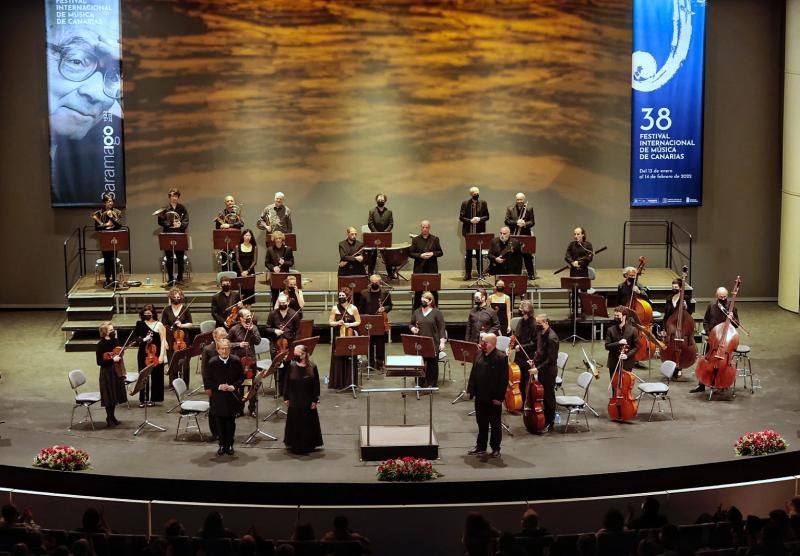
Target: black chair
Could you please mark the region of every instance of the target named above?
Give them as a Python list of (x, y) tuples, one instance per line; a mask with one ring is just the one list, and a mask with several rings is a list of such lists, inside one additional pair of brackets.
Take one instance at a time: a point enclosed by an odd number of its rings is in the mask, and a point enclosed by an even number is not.
[(57, 545), (67, 545), (67, 534), (65, 530), (57, 529), (41, 529), (40, 531), (42, 535), (49, 535), (53, 537)]
[(191, 538), (187, 536), (173, 536), (171, 537), (163, 537), (171, 548), (173, 556), (190, 556), (193, 554), (192, 549)]
[(321, 541), (320, 544), (321, 553), (327, 555), (329, 554), (333, 556), (361, 556), (363, 553), (363, 546), (357, 541)]
[(610, 532), (602, 532), (597, 534), (597, 552), (598, 556), (628, 556), (636, 553), (638, 538), (638, 531), (632, 531)]
[(687, 550), (694, 552), (701, 548), (707, 548), (711, 547), (711, 540), (713, 531), (716, 527), (716, 523), (704, 523), (702, 524), (682, 525), (678, 527), (679, 535), (679, 542), (681, 547)]
[(301, 541), (281, 540), (276, 543), (277, 547), (283, 544), (290, 544), (295, 549), (295, 556), (322, 556), (323, 554), (320, 543), (316, 541)]
[(722, 522), (717, 522), (716, 526), (712, 532), (711, 541), (711, 546), (718, 549), (728, 548), (733, 545), (733, 541), (732, 528), (730, 523), (726, 521)]
[(112, 552), (109, 543), (107, 535), (103, 533), (95, 533), (88, 537), (96, 556), (129, 556), (130, 552), (127, 544), (123, 545), (121, 552)]
[(548, 548), (553, 544), (555, 538), (551, 535), (543, 535), (545, 536), (531, 537), (525, 537), (519, 536), (515, 537), (515, 542), (525, 551), (528, 556), (543, 556)]
[(550, 551), (551, 556), (577, 556), (577, 542), (580, 535), (576, 534), (571, 534), (569, 535), (559, 535), (555, 537), (555, 540), (552, 545)]
[(191, 539), (192, 554), (202, 551), (207, 556), (230, 556), (233, 554), (232, 547), (232, 541), (228, 538), (198, 538), (196, 537)]

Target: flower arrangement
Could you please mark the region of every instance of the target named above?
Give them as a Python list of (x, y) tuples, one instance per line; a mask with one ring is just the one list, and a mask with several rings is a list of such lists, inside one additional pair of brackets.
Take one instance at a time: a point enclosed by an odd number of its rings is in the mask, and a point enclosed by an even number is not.
[(57, 445), (47, 448), (43, 448), (34, 459), (33, 466), (64, 471), (77, 471), (87, 469), (90, 465), (90, 459), (88, 453), (84, 451), (71, 446), (61, 445)]
[(377, 466), (377, 476), (379, 480), (386, 481), (425, 481), (437, 478), (439, 475), (433, 468), (432, 464), (428, 459), (409, 457), (399, 458), (386, 460)]
[(734, 446), (736, 455), (763, 455), (778, 452), (786, 449), (788, 444), (778, 433), (773, 430), (766, 430), (757, 432), (745, 434), (738, 439)]

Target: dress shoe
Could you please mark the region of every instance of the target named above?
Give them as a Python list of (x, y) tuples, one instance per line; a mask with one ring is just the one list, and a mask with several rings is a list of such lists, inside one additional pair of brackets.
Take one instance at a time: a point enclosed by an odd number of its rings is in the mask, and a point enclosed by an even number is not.
[(227, 447), (226, 452), (227, 454), (232, 456), (235, 452), (233, 446), (231, 445)]
[(501, 456), (501, 452), (499, 448), (495, 450), (492, 450), (490, 456), (490, 457), (494, 458), (498, 458)]
[(541, 432), (544, 433), (548, 433), (552, 432), (553, 428), (553, 424), (551, 423), (549, 424), (548, 424), (543, 428)]
[(112, 428), (116, 426), (116, 423), (110, 418), (106, 418), (107, 427)]
[(145, 402), (141, 402), (143, 403), (139, 403), (139, 408), (144, 408), (146, 406)]
[(467, 454), (470, 455), (482, 456), (487, 454), (485, 453), (487, 453), (485, 449), (481, 449), (477, 447), (475, 447), (469, 450), (468, 450)]
[(121, 422), (115, 417), (114, 417), (111, 419), (115, 427), (121, 424)]
[(700, 384), (694, 388), (691, 391), (690, 389), (690, 393), (698, 393), (705, 392), (705, 386), (702, 384)]
[(648, 367), (642, 363), (640, 362), (636, 362), (634, 365), (635, 368), (638, 369), (646, 370)]
[(226, 449), (225, 446), (220, 445), (217, 451), (217, 455), (220, 456), (224, 455), (226, 453)]

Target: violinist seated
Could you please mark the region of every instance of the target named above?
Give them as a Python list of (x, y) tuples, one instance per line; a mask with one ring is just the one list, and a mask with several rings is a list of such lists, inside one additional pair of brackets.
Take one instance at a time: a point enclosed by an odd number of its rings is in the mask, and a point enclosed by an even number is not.
[[(266, 335), (272, 340), (270, 344), (270, 354), (273, 359), (277, 356), (278, 352), (289, 348), (298, 335), (300, 319), (296, 311), (289, 306), (289, 298), (282, 292), (278, 297), (276, 309), (269, 313), (266, 325)], [(282, 396), (286, 370), (291, 359), (289, 356), (281, 365), (278, 370), (276, 379), (278, 394)]]
[(638, 330), (628, 323), (628, 309), (624, 306), (620, 305), (614, 308), (614, 324), (607, 329), (605, 341), (605, 348), (609, 351), (607, 362), (607, 366), (609, 370), (609, 377), (612, 378), (619, 362), (622, 361), (622, 368), (629, 371), (633, 369), (635, 364), (634, 358), (623, 353), (623, 349), (626, 345), (630, 354), (635, 353), (638, 346)]
[(237, 312), (244, 307), (242, 302), (240, 293), (236, 290), (231, 290), (231, 279), (223, 276), (220, 281), (221, 291), (214, 295), (211, 300), (212, 314), (217, 327), (223, 327), (227, 328), (226, 322), (233, 311)]
[(489, 273), (493, 275), (512, 274), (521, 274), (522, 270), (522, 251), (521, 244), (516, 240), (510, 238), (510, 228), (505, 226), (500, 229), (499, 236), (492, 239), (488, 252), (488, 258), (490, 262)]
[(637, 298), (647, 301), (649, 301), (649, 296), (646, 289), (642, 286), (636, 285), (637, 269), (628, 265), (624, 270), (622, 275), (625, 280), (618, 285), (617, 294), (617, 305), (629, 306), (633, 294), (636, 294)]
[[(248, 366), (251, 371), (255, 369), (255, 346), (261, 342), (261, 337), (250, 310), (243, 307), (239, 312), (239, 322), (231, 327), (228, 333), (228, 340), (230, 341), (231, 353), (240, 359), (245, 373), (245, 378), (252, 378), (252, 376), (247, 376), (248, 370)], [(249, 412), (251, 416), (255, 417), (255, 398), (251, 398), (250, 403)], [(252, 365), (246, 365), (248, 357)], [(242, 388), (240, 398), (244, 393)]]
[(527, 361), (532, 377), (542, 384), (544, 393), (543, 401), (544, 409), (545, 426), (542, 432), (550, 432), (554, 423), (556, 408), (555, 387), (557, 372), (557, 361), (559, 349), (559, 340), (557, 335), (551, 328), (549, 318), (545, 313), (535, 315), (535, 326), (537, 337), (537, 348), (533, 360)]

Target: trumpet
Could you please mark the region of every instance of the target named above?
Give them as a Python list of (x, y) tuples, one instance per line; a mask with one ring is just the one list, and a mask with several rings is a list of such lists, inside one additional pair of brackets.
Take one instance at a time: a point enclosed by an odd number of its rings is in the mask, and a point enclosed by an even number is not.
[(122, 211), (113, 207), (111, 210), (99, 209), (91, 214), (91, 218), (99, 225), (105, 228), (110, 228), (119, 223), (122, 215)]
[(212, 221), (212, 223), (219, 223), (220, 225), (227, 224), (230, 226), (234, 226), (238, 224), (242, 223), (241, 212), (241, 207), (238, 205), (233, 205), (230, 211), (223, 209)]

